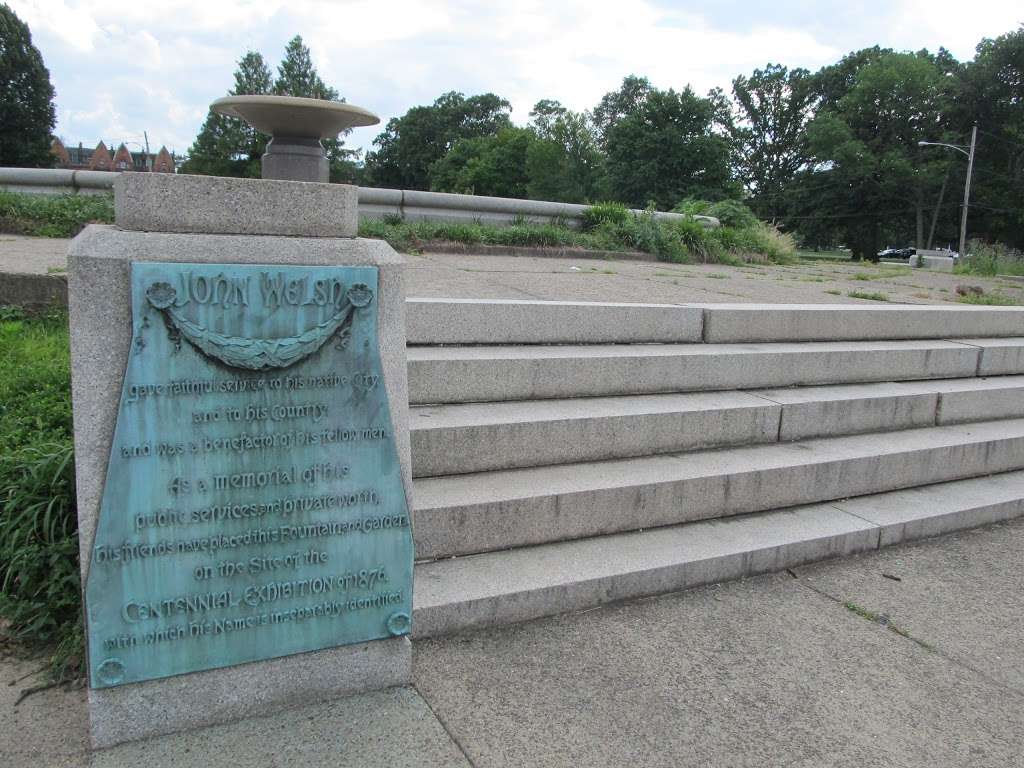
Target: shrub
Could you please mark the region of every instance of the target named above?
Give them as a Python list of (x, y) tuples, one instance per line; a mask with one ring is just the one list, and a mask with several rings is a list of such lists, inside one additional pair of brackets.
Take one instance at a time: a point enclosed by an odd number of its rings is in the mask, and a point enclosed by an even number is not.
[(672, 227), (681, 244), (694, 259), (703, 263), (720, 261), (725, 252), (718, 239), (715, 235), (711, 234), (712, 230), (708, 229), (692, 218), (672, 223)]
[(758, 226), (758, 220), (753, 212), (742, 202), (735, 200), (724, 200), (711, 205), (708, 214), (718, 219), (723, 227), (738, 228), (743, 229)]
[(887, 294), (879, 292), (850, 291), (846, 294), (850, 297), (867, 300), (880, 301), (886, 302), (890, 300)]
[(625, 205), (614, 202), (601, 202), (590, 206), (583, 213), (583, 229), (587, 231), (597, 228), (605, 224), (620, 226), (625, 225), (633, 215)]
[(1001, 243), (986, 243), (981, 241), (971, 240), (967, 247), (967, 254), (962, 256), (955, 268), (955, 272), (963, 274), (971, 274), (987, 276), (995, 276), (999, 274), (1024, 275), (1024, 253)]
[(0, 318), (0, 440), (5, 448), (0, 458), (0, 614), (9, 621), (8, 631), (17, 639), (35, 643), (58, 643), (53, 666), (59, 674), (74, 674), (82, 660), (82, 642), (78, 546), (74, 482), (67, 318), (56, 316), (34, 320), (18, 319), (16, 312), (4, 311)]
[(710, 230), (692, 218), (676, 221), (660, 220), (651, 209), (637, 215), (617, 203), (604, 203), (588, 208), (588, 222), (585, 231), (574, 230), (558, 222), (542, 224), (520, 220), (508, 226), (497, 226), (480, 223), (432, 222), (398, 222), (362, 220), (359, 229), (360, 236), (384, 239), (398, 251), (413, 252), (424, 241), (438, 240), (474, 244), (538, 247), (575, 247), (611, 251), (636, 250), (652, 254), (664, 261), (679, 263), (693, 262), (738, 264), (742, 261), (755, 259), (785, 262), (794, 260), (795, 246), (791, 238), (764, 224), (743, 228), (722, 227)]
[(709, 201), (692, 198), (686, 198), (679, 203), (673, 208), (673, 212), (685, 214), (690, 216), (705, 215), (709, 215), (713, 204)]
[(114, 219), (113, 195), (37, 195), (0, 191), (0, 231), (17, 234), (51, 237), (73, 237), (89, 223), (112, 223)]

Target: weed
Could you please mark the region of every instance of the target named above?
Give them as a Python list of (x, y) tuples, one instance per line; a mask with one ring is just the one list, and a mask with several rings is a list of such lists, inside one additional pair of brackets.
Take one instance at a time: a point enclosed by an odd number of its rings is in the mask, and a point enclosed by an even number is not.
[(851, 291), (847, 293), (847, 297), (869, 300), (886, 302), (890, 300), (887, 294), (878, 292)]
[(842, 292), (840, 290), (830, 289), (825, 291), (826, 294), (835, 295), (842, 295)]
[(1001, 243), (986, 243), (981, 241), (971, 240), (966, 249), (967, 253), (958, 262), (954, 267), (954, 273), (988, 276), (995, 276), (999, 274), (1016, 275), (1024, 275), (1024, 253)]
[(0, 458), (0, 613), (8, 622), (7, 632), (15, 639), (35, 644), (57, 643), (57, 652), (52, 660), (53, 669), (61, 675), (79, 669), (82, 657), (77, 525), (75, 502), (67, 320), (62, 314), (31, 320), (12, 310), (0, 311), (0, 442), (5, 446)]
[(74, 236), (90, 223), (112, 223), (114, 219), (113, 197), (109, 195), (39, 195), (0, 191), (0, 232), (37, 236), (65, 238)]
[(961, 296), (956, 300), (961, 303), (976, 305), (1004, 306), (1019, 305), (1021, 302), (1003, 294), (998, 293), (976, 294), (973, 293)]
[(879, 625), (898, 635), (915, 643), (925, 649), (930, 651), (934, 651), (933, 646), (912, 636), (907, 630), (892, 622), (888, 616), (867, 609), (849, 601), (842, 604), (847, 610), (863, 619)]

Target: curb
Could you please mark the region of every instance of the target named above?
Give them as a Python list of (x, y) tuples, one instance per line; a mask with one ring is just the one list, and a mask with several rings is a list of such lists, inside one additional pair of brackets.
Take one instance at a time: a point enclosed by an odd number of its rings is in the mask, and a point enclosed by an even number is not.
[(657, 257), (649, 253), (630, 251), (589, 250), (576, 248), (556, 247), (502, 246), (498, 245), (468, 244), (445, 241), (423, 243), (417, 250), (422, 253), (463, 255), (527, 257), (573, 259), (590, 259), (620, 261), (637, 261), (659, 263)]
[(53, 308), (67, 308), (68, 301), (67, 274), (50, 275), (0, 272), (0, 306), (19, 306), (29, 313), (42, 313)]

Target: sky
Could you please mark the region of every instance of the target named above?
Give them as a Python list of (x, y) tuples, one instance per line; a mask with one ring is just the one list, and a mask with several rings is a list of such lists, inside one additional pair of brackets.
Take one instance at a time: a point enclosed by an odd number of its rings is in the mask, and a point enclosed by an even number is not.
[[(5, 0), (29, 26), (56, 88), (57, 133), (68, 145), (125, 144), (139, 150), (147, 136), (153, 152), (163, 145), (179, 154), (187, 152), (213, 100), (227, 94), (238, 59), (248, 50), (260, 51), (275, 72), (288, 40), (298, 33), (308, 45), (320, 76), (349, 102), (370, 109), (385, 121), (452, 89), (469, 95), (492, 91), (513, 103), (512, 120), (523, 125), (534, 102), (554, 98), (573, 110), (590, 109), (629, 74), (647, 76), (656, 87), (681, 89), (688, 84), (701, 94), (716, 86), (729, 91), (731, 79), (770, 62), (815, 70), (854, 50), (876, 44), (898, 50), (948, 49), (960, 60), (972, 59), (978, 41), (1015, 30), (1024, 20), (1024, 7), (1016, 0), (977, 0), (969, 4), (939, 0), (895, 0), (861, 3), (844, 0), (803, 0), (671, 2), (667, 0), (515, 0), (506, 3), (471, 0), (156, 0), (132, 3), (109, 0)], [(347, 147), (369, 149), (382, 126), (357, 129), (345, 140)]]

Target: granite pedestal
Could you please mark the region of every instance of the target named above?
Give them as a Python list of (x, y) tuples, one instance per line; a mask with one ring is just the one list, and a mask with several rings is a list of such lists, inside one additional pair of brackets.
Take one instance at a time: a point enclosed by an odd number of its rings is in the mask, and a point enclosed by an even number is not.
[[(137, 174), (124, 176), (115, 186), (117, 221), (115, 226), (90, 225), (72, 243), (69, 255), (69, 294), (78, 507), (83, 584), (87, 581), (122, 386), (133, 341), (130, 295), (131, 262), (348, 266), (374, 266), (379, 276), (376, 312), (380, 359), (407, 505), (411, 508), (404, 317), (403, 260), (385, 242), (355, 238), (356, 222), (353, 188), (298, 183), (231, 180)], [(408, 683), (412, 653), (407, 635), (105, 688), (89, 689), (91, 741), (97, 747), (273, 712), (285, 708)], [(174, 214), (186, 221), (205, 221), (204, 234), (156, 231)], [(311, 195), (327, 205), (290, 212), (287, 200), (292, 185), (298, 200)], [(331, 237), (296, 237), (295, 221), (303, 221), (311, 233), (330, 231)], [(211, 212), (241, 208), (245, 211), (236, 219)], [(293, 236), (265, 235), (275, 229)], [(154, 196), (162, 205), (153, 208)]]

